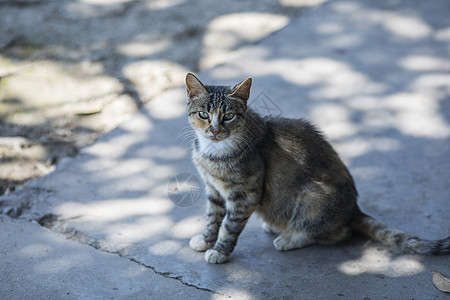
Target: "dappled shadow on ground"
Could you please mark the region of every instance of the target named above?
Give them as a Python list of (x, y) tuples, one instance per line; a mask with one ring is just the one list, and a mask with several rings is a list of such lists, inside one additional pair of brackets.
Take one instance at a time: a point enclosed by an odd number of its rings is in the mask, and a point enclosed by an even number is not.
[[(436, 11), (449, 11), (447, 1), (437, 1), (433, 4), (418, 2), (378, 4), (367, 1), (334, 1), (259, 45), (243, 48), (226, 64), (202, 73), (201, 79), (207, 83), (233, 84), (251, 75), (255, 84), (252, 95), (256, 98), (261, 94), (286, 117), (306, 117), (322, 128), (354, 174), (361, 195), (360, 204), (364, 211), (394, 227), (430, 240), (449, 236), (447, 182), (450, 177), (449, 158), (450, 114), (448, 102), (450, 97), (448, 48), (450, 21), (428, 17)], [(41, 179), (35, 184), (53, 191), (46, 200), (50, 212), (58, 216), (58, 221), (50, 225), (52, 229), (102, 250), (118, 253), (150, 267), (160, 274), (225, 295), (253, 299), (292, 297), (317, 298), (343, 297), (362, 298), (426, 298), (442, 296), (432, 288), (429, 272), (432, 268), (450, 270), (449, 261), (441, 257), (423, 257), (411, 255), (393, 256), (378, 244), (358, 238), (334, 247), (313, 246), (301, 250), (283, 253), (276, 252), (271, 243), (273, 237), (263, 233), (256, 218), (251, 219), (241, 238), (230, 263), (213, 266), (203, 262), (203, 255), (187, 248), (189, 238), (203, 229), (204, 199), (187, 208), (177, 207), (167, 196), (168, 181), (179, 173), (196, 173), (190, 161), (189, 144), (182, 143), (187, 123), (184, 110), (184, 89), (179, 87), (157, 98), (121, 127), (104, 136), (74, 160), (64, 163), (51, 175)]]
[(118, 259), (117, 255), (98, 251), (93, 248), (81, 244), (76, 241), (68, 241), (61, 235), (41, 228), (37, 225), (30, 222), (10, 219), (4, 216), (0, 216), (0, 221), (2, 228), (2, 255), (0, 281), (0, 298), (5, 299), (57, 299), (66, 298), (83, 299), (128, 298), (168, 298), (177, 299), (187, 296), (197, 299), (204, 299), (209, 296), (207, 292), (193, 289), (189, 291), (184, 290), (181, 283), (156, 274), (151, 269), (145, 268), (136, 263), (126, 259)]
[[(286, 25), (290, 17), (297, 16), (304, 6), (299, 0), (288, 5), (270, 2), (240, 1), (213, 4), (208, 1), (113, 1), (91, 0), (35, 1), (6, 1), (0, 3), (0, 135), (9, 137), (13, 134), (25, 138), (27, 144), (37, 144), (42, 151), (55, 152), (59, 142), (63, 142), (72, 147), (73, 152), (93, 142), (100, 134), (111, 130), (120, 124), (145, 103), (168, 88), (181, 84), (185, 73), (219, 63), (227, 53), (243, 44), (253, 43)], [(21, 174), (19, 179), (6, 165), (0, 173), (0, 178), (7, 180), (24, 180), (48, 173), (60, 158), (71, 154), (62, 151), (51, 159), (38, 158), (13, 148), (7, 139), (1, 138), (0, 149), (1, 153), (9, 152)], [(21, 167), (20, 162), (24, 157), (30, 168)], [(27, 130), (30, 125), (39, 138)], [(37, 168), (43, 172), (31, 172)], [(247, 31), (240, 30), (244, 25)], [(14, 131), (9, 124), (14, 125)]]

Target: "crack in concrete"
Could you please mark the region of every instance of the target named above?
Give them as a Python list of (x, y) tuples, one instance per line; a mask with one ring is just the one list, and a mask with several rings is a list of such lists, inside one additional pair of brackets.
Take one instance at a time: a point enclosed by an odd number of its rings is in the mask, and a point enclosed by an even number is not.
[(40, 226), (48, 228), (50, 228), (55, 225), (59, 217), (53, 214), (46, 214), (37, 220), (37, 222)]
[[(6, 215), (14, 219), (18, 219), (23, 217), (27, 213), (33, 213), (33, 206), (44, 198), (44, 194), (50, 194), (54, 192), (53, 190), (36, 187), (29, 187), (25, 190), (21, 190), (15, 193), (11, 196), (0, 196), (0, 214)], [(32, 218), (39, 218), (39, 216), (35, 216), (37, 217)]]
[(119, 252), (119, 256), (126, 258), (135, 263), (145, 268), (152, 270), (155, 274), (163, 276), (163, 277), (177, 280), (184, 285), (190, 287), (192, 287), (196, 289), (208, 292), (229, 298), (232, 296), (224, 294), (211, 289), (206, 288), (197, 286), (198, 285), (191, 284), (183, 280), (181, 275), (179, 276), (174, 276), (174, 274), (170, 272), (164, 272), (158, 271), (155, 267), (147, 265), (141, 262), (140, 262), (133, 258), (127, 257), (122, 256)]
[[(73, 228), (66, 228), (63, 226), (68, 219), (59, 220), (57, 215), (51, 214), (46, 214), (37, 220), (37, 222), (40, 226), (45, 227), (53, 231), (64, 235), (68, 239), (76, 241), (94, 248), (97, 250), (108, 253), (118, 255), (119, 257), (127, 259), (147, 269), (152, 270), (155, 274), (160, 275), (166, 278), (173, 279), (188, 287), (229, 298), (231, 298), (231, 296), (216, 291), (208, 288), (198, 286), (187, 282), (183, 280), (183, 276), (179, 275), (178, 276), (170, 272), (164, 272), (158, 271), (156, 267), (145, 264), (131, 257), (125, 255), (120, 251), (112, 251), (107, 249), (102, 246), (101, 242), (86, 234)], [(70, 220), (79, 218), (81, 215), (70, 219)]]
[[(68, 239), (94, 248), (100, 251), (112, 254), (117, 254), (119, 257), (127, 259), (147, 269), (152, 270), (155, 274), (160, 275), (166, 278), (173, 279), (178, 281), (185, 286), (217, 295), (229, 298), (232, 296), (218, 292), (214, 290), (186, 282), (181, 275), (177, 275), (170, 272), (165, 272), (159, 271), (156, 267), (148, 265), (126, 255), (121, 251), (112, 251), (105, 248), (100, 241), (74, 228), (66, 227), (67, 221), (77, 219), (81, 217), (81, 215), (66, 219), (60, 219), (60, 216), (52, 213), (48, 213), (43, 215), (34, 215), (31, 219), (22, 217), (33, 208), (29, 199), (21, 199), (20, 203), (13, 203), (16, 205), (11, 205), (10, 201), (4, 202), (0, 202), (0, 214), (6, 215), (14, 219), (23, 219), (23, 220), (35, 223), (54, 232), (64, 235)], [(34, 187), (29, 189), (32, 189), (40, 193), (52, 193), (52, 190), (37, 188)]]

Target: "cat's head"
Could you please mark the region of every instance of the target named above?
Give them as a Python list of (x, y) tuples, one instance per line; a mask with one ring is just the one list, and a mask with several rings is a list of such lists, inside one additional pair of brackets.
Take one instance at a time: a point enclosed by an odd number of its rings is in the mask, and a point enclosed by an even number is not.
[(197, 134), (211, 141), (222, 141), (238, 133), (244, 128), (247, 109), (247, 101), (249, 98), (252, 79), (249, 78), (234, 86), (206, 86), (201, 83), (199, 79), (189, 72), (186, 77), (186, 82), (188, 98), (187, 109), (190, 125), (193, 127)]

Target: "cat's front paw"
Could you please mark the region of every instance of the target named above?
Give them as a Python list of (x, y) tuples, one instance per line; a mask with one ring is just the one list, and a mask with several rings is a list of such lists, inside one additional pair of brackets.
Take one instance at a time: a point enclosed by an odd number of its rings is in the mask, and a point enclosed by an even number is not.
[(206, 251), (205, 256), (205, 260), (209, 263), (215, 264), (219, 264), (223, 263), (227, 261), (229, 257), (213, 249), (210, 249)]
[(202, 252), (207, 250), (208, 249), (212, 248), (213, 245), (211, 243), (207, 243), (205, 240), (203, 235), (201, 234), (200, 234), (191, 238), (190, 242), (189, 243), (190, 248), (196, 251)]

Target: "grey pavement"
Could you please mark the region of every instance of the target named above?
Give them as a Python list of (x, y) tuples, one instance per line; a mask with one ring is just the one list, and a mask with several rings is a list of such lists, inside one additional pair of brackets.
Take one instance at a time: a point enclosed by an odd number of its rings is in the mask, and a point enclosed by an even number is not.
[[(273, 237), (260, 230), (260, 220), (253, 216), (244, 231), (230, 261), (222, 265), (210, 265), (204, 261), (203, 255), (188, 248), (189, 237), (202, 232), (205, 201), (194, 180), (198, 176), (190, 159), (190, 135), (185, 113), (185, 90), (181, 87), (166, 92), (152, 101), (120, 127), (105, 135), (75, 158), (61, 162), (54, 173), (37, 180), (18, 192), (0, 198), (0, 208), (6, 216), (1, 217), (0, 272), (0, 299), (107, 299), (185, 298), (278, 299), (448, 299), (449, 295), (436, 290), (431, 281), (431, 269), (450, 276), (449, 256), (427, 257), (415, 255), (394, 256), (378, 243), (359, 237), (333, 247), (313, 246), (291, 252), (277, 252), (272, 245)], [(321, 128), (347, 164), (355, 179), (360, 195), (359, 203), (363, 210), (393, 227), (427, 239), (440, 239), (450, 235), (449, 206), (450, 153), (450, 2), (445, 0), (425, 1), (353, 1), (335, 0), (306, 12), (280, 31), (255, 45), (244, 47), (228, 56), (227, 63), (197, 74), (205, 83), (232, 84), (251, 76), (254, 81), (251, 104), (259, 113), (308, 118)], [(190, 186), (180, 185), (176, 191), (170, 181), (184, 173), (192, 174)]]
[(2, 241), (1, 252), (0, 299), (115, 299), (119, 298), (138, 299), (152, 298), (159, 299), (180, 299), (185, 297), (191, 299), (210, 299), (210, 292), (201, 289), (189, 288), (179, 281), (170, 279), (164, 274), (157, 274), (149, 268), (140, 264), (113, 254), (100, 251), (76, 241), (67, 240), (63, 235), (41, 227), (36, 223), (20, 220), (15, 220), (5, 216), (0, 216), (1, 228), (0, 236)]

